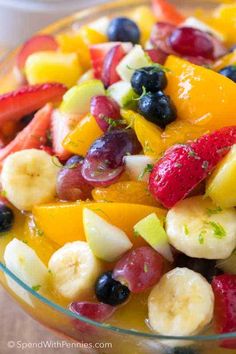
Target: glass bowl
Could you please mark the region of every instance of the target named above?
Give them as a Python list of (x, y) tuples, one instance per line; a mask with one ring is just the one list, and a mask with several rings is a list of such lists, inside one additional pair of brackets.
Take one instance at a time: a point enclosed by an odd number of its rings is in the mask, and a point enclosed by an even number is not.
[[(228, 338), (236, 338), (236, 332), (220, 335), (203, 335), (183, 337), (176, 337), (156, 335), (149, 332), (139, 332), (135, 330), (115, 327), (110, 325), (98, 323), (88, 319), (81, 317), (62, 307), (41, 295), (25, 284), (5, 267), (2, 261), (2, 250), (0, 250), (0, 281), (3, 286), (27, 313), (46, 327), (60, 335), (74, 341), (74, 345), (78, 350), (79, 353), (124, 354), (149, 354), (153, 353), (158, 354), (217, 354), (236, 353), (236, 351), (225, 349), (219, 347), (219, 342)], [(78, 12), (55, 23), (40, 32), (54, 34), (63, 32), (71, 28), (75, 23), (81, 25), (85, 24), (105, 15), (115, 17), (113, 16), (128, 15), (137, 5), (146, 5), (150, 2), (147, 0), (127, 0), (123, 0), (115, 2), (107, 3), (102, 5)], [(0, 63), (0, 92), (9, 91), (15, 88), (17, 84), (12, 73), (15, 60), (18, 48), (4, 57)], [(207, 12), (220, 1), (214, 0), (182, 0), (172, 2), (176, 4), (186, 13), (190, 13), (194, 8), (199, 7), (203, 8)], [(21, 297), (17, 296), (7, 285), (9, 281), (15, 284), (18, 288)], [(78, 325), (78, 321), (86, 322), (86, 330), (81, 330), (81, 326)]]

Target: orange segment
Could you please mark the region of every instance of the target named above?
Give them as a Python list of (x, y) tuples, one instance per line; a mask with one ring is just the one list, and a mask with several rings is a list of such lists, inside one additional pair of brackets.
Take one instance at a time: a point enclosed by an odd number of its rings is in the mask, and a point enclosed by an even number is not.
[(224, 126), (227, 126), (236, 124), (236, 86), (234, 82), (227, 78), (209, 69), (195, 65), (189, 62), (174, 56), (169, 56), (165, 64), (170, 70), (168, 74), (168, 85), (166, 90), (166, 94), (170, 95), (177, 109), (178, 117), (183, 120), (202, 125), (209, 129), (217, 129)]
[(117, 203), (77, 202), (79, 203), (59, 203), (36, 206), (33, 210), (33, 214), (38, 228), (43, 232), (45, 236), (49, 238), (58, 244), (63, 245), (67, 242), (86, 239), (83, 228), (82, 213), (84, 206), (92, 210), (112, 224), (122, 229), (129, 236), (132, 243), (136, 246), (145, 244), (145, 241), (139, 237), (135, 237), (133, 231), (133, 227), (138, 221), (154, 212), (161, 218), (165, 218), (166, 210), (150, 206), (146, 206), (137, 204)]
[(95, 188), (92, 192), (93, 199), (98, 202), (109, 202), (126, 203), (141, 204), (145, 205), (158, 206), (158, 204), (151, 195), (148, 189), (147, 183), (139, 181), (122, 181), (124, 182), (119, 182), (112, 185), (106, 188)]
[(98, 125), (95, 119), (92, 115), (88, 114), (81, 120), (73, 131), (67, 135), (63, 142), (63, 146), (66, 150), (79, 155), (85, 156), (89, 148), (96, 139), (100, 137), (103, 133), (103, 132)]

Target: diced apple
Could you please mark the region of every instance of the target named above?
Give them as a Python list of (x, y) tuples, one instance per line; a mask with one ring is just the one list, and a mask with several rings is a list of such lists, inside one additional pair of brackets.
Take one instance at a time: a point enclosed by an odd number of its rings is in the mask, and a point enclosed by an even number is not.
[(171, 262), (173, 261), (173, 257), (171, 251), (170, 246), (168, 242), (168, 237), (163, 226), (161, 221), (154, 212), (137, 223), (134, 227), (134, 231), (140, 236), (147, 242), (149, 243), (151, 247), (152, 247), (166, 259)]
[(132, 87), (130, 83), (125, 81), (118, 81), (109, 87), (107, 91), (108, 96), (114, 99), (122, 108), (133, 107), (135, 104), (137, 96)]
[(124, 159), (125, 166), (126, 170), (126, 172), (132, 180), (138, 180), (147, 182), (149, 177), (151, 166), (155, 163), (155, 159), (149, 156), (143, 155), (131, 155), (129, 156), (125, 156)]
[(87, 241), (91, 249), (95, 255), (99, 258), (108, 262), (112, 262), (118, 259), (133, 246), (128, 237), (122, 230), (110, 224), (106, 220), (99, 216), (88, 208), (84, 208), (83, 213), (83, 221), (84, 229)]

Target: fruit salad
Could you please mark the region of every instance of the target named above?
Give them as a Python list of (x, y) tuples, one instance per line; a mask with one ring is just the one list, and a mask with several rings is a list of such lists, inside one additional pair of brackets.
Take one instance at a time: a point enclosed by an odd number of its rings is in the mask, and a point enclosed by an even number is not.
[[(0, 216), (0, 259), (10, 271), (35, 292), (76, 314), (98, 322), (122, 328), (174, 337), (236, 332), (236, 131), (236, 31), (235, 23), (236, 5), (220, 5), (207, 17), (200, 10), (187, 16), (165, 0), (153, 0), (151, 5), (137, 7), (125, 17), (105, 17), (56, 35), (38, 34), (24, 43), (18, 52), (13, 73), (15, 88), (0, 95), (0, 159), (1, 193)], [(6, 276), (6, 285), (13, 295), (32, 308), (36, 305), (30, 296)], [(69, 325), (79, 332), (91, 332), (91, 325), (78, 320), (71, 321)], [(220, 348), (236, 350), (236, 339), (224, 339), (219, 342)]]

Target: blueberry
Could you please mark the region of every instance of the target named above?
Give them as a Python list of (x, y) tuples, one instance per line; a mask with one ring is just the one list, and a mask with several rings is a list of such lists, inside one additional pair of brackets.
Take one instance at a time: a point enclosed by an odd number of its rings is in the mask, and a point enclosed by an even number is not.
[(95, 291), (97, 299), (101, 302), (114, 306), (119, 305), (123, 303), (128, 299), (130, 292), (128, 288), (112, 278), (112, 272), (110, 271), (102, 274), (98, 279), (95, 286)]
[(185, 267), (190, 269), (201, 274), (203, 276), (210, 282), (212, 281), (213, 277), (222, 273), (216, 266), (216, 262), (217, 261), (213, 260), (194, 258), (189, 257), (184, 254), (179, 254), (175, 262), (175, 267)]
[(140, 39), (140, 31), (138, 27), (135, 22), (125, 17), (118, 17), (114, 19), (113, 19), (110, 24), (108, 28), (107, 34), (110, 41), (131, 42), (135, 44), (139, 43)]
[(14, 220), (14, 216), (13, 212), (9, 207), (4, 204), (0, 204), (0, 232), (5, 232), (9, 230), (10, 230), (13, 225)]
[(236, 65), (230, 65), (232, 66), (227, 66), (219, 71), (219, 73), (225, 76), (230, 79), (236, 83)]
[(159, 91), (155, 93), (148, 93), (141, 97), (138, 103), (138, 107), (141, 114), (148, 120), (163, 128), (167, 125), (172, 122), (176, 119), (176, 110), (168, 95), (167, 97), (163, 92)]
[(157, 67), (153, 66), (149, 66), (151, 67), (146, 67), (136, 70), (132, 76), (131, 80), (131, 84), (135, 92), (140, 95), (143, 93), (143, 87), (148, 92), (156, 92), (160, 90), (163, 90), (167, 85), (167, 80), (165, 72)]

